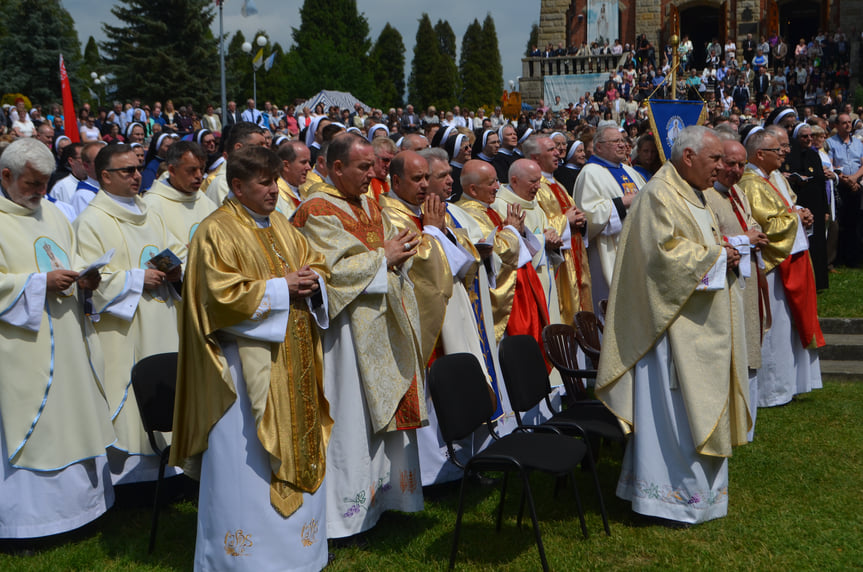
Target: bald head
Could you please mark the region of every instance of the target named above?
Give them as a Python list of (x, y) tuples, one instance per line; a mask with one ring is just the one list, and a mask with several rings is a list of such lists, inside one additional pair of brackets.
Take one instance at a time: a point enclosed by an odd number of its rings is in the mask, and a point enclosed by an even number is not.
[(519, 159), (512, 164), (508, 173), (510, 187), (515, 194), (524, 200), (529, 201), (533, 201), (541, 185), (542, 173), (539, 165), (536, 161), (528, 159)]
[(460, 181), (461, 181), (463, 192), (471, 198), (490, 205), (495, 199), (499, 185), (494, 167), (490, 164), (478, 159), (467, 161), (462, 170)]

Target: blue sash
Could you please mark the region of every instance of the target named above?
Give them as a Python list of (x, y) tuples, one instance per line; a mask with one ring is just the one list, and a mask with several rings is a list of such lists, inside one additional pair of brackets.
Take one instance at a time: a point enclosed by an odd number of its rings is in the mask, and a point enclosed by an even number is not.
[[(490, 378), (492, 387), (495, 394), (497, 403), (495, 411), (492, 418), (497, 419), (504, 415), (501, 402), (501, 394), (498, 385), (492, 354), (491, 346), (485, 326), (482, 308), (480, 300), (479, 279), (475, 277), (471, 288), (468, 292), (478, 331), (480, 344), (484, 359)], [(464, 228), (452, 214), (447, 207), (447, 211), (450, 215), (452, 221), (456, 228)]]
[(587, 163), (598, 165), (603, 167), (609, 171), (613, 176), (624, 194), (634, 194), (639, 190), (636, 184), (622, 166), (615, 167), (593, 155), (587, 160)]

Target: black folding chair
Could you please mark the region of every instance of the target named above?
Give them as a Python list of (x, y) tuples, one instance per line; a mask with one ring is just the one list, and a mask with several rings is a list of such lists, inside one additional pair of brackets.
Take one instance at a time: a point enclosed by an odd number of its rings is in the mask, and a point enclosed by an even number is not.
[[(494, 407), (486, 377), (473, 354), (460, 353), (444, 356), (434, 361), (429, 373), (428, 382), (441, 433), (447, 445), (450, 460), (464, 470), (460, 491), (457, 517), (449, 566), (453, 569), (456, 558), (465, 498), (465, 485), (470, 471), (502, 471), (504, 474), (495, 530), (500, 531), (509, 472), (518, 472), (523, 484), (523, 503), (526, 497), (532, 521), (537, 545), (544, 570), (548, 568), (529, 480), (531, 471), (539, 471), (560, 477), (570, 475), (583, 535), (588, 536), (582, 505), (575, 482), (574, 469), (590, 453), (585, 443), (562, 435), (552, 428), (539, 428), (543, 432), (517, 431), (500, 438), (494, 431), (491, 420)], [(464, 465), (457, 460), (453, 446), (453, 442), (471, 435), (481, 424), (485, 424), (493, 440), (487, 448), (474, 456)], [(522, 510), (517, 521), (521, 527)]]
[[(623, 439), (623, 433), (615, 419), (608, 419), (605, 413), (585, 415), (588, 411), (602, 412), (598, 407), (585, 408), (573, 407), (556, 413), (550, 399), (551, 387), (545, 362), (540, 348), (534, 337), (527, 335), (505, 337), (501, 342), (499, 352), (501, 371), (503, 375), (511, 405), (519, 427), (532, 428), (523, 422), (521, 412), (525, 412), (537, 406), (544, 401), (553, 416), (542, 425), (551, 426), (568, 435), (581, 437), (590, 451), (589, 439), (597, 437)], [(591, 454), (587, 456), (587, 468), (593, 477), (606, 533), (610, 535), (610, 531), (595, 464), (594, 456)]]
[(161, 496), (161, 487), (170, 452), (170, 444), (161, 449), (156, 440), (155, 432), (168, 432), (172, 431), (177, 369), (177, 352), (149, 356), (136, 363), (131, 374), (132, 383), (143, 426), (147, 434), (152, 449), (160, 458), (159, 472), (155, 490), (153, 512), (148, 552), (152, 553), (155, 546)]

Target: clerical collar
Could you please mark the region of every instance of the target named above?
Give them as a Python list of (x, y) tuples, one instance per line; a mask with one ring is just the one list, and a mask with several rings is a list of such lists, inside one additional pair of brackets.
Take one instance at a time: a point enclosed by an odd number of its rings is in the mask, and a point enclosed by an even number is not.
[(95, 188), (98, 189), (100, 186), (99, 182), (89, 176), (83, 181)]
[(416, 216), (421, 218), (422, 214), (422, 210), (421, 206), (411, 204), (405, 201), (397, 195), (395, 191), (391, 191), (387, 195), (400, 202)]
[(114, 195), (109, 192), (105, 191), (105, 194), (126, 209), (131, 212), (135, 214), (143, 214), (140, 208), (136, 202), (135, 197), (126, 197), (122, 196)]
[(544, 171), (541, 171), (542, 176), (546, 178), (549, 182), (555, 182), (555, 181), (553, 173), (549, 173)]
[(621, 163), (615, 163), (607, 160), (601, 157), (596, 154), (592, 154), (591, 158), (600, 163), (612, 168), (622, 168), (623, 164)]
[(491, 162), (492, 161), (492, 157), (490, 157), (482, 152), (480, 152), (477, 158), (487, 162)]
[(290, 184), (286, 179), (282, 178), (282, 179), (290, 190), (294, 197), (301, 200), (301, 197), (298, 188)]
[(330, 184), (332, 184), (328, 177), (319, 172), (316, 167), (314, 168), (313, 169), (314, 173), (318, 175), (321, 179), (329, 183)]
[(706, 206), (706, 202), (703, 191), (693, 186), (691, 186), (692, 189), (699, 200), (702, 206)]
[(747, 163), (746, 168), (747, 168), (753, 171), (760, 176), (765, 179), (769, 178), (768, 177), (759, 167), (754, 164), (750, 162), (751, 163)]
[[(255, 212), (247, 207), (243, 204), (237, 199), (237, 203), (250, 215), (255, 222), (258, 228), (266, 228), (270, 226), (269, 215), (262, 215)], [(236, 195), (234, 195), (233, 191), (229, 191), (227, 199), (236, 199)]]

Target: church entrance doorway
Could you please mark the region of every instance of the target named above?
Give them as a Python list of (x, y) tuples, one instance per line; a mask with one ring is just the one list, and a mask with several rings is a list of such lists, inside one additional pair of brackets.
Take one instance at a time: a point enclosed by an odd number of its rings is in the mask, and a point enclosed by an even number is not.
[(821, 9), (820, 2), (816, 0), (791, 0), (780, 5), (779, 10), (780, 35), (784, 37), (789, 47), (789, 51), (793, 53), (794, 48), (802, 37), (808, 42), (817, 34), (821, 24)]
[(693, 49), (689, 65), (700, 71), (704, 68), (706, 61), (706, 49), (708, 44), (715, 40), (720, 41), (720, 6), (713, 4), (689, 4), (684, 8), (680, 8), (680, 32), (681, 42), (686, 35), (692, 43)]

